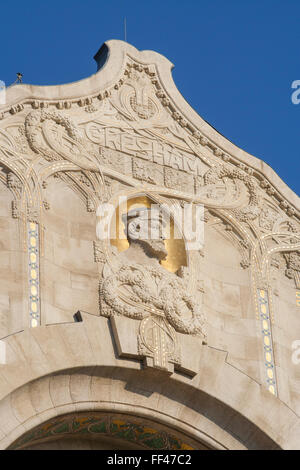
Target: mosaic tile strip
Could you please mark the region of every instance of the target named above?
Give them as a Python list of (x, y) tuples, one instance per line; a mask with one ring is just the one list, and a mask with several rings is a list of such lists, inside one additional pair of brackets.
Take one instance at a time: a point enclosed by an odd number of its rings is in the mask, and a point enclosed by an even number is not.
[(40, 312), (39, 279), (39, 228), (38, 224), (29, 221), (28, 226), (28, 252), (29, 274), (29, 307), (30, 323), (30, 327), (37, 327), (40, 323)]
[(297, 290), (296, 293), (296, 304), (299, 308), (300, 306), (300, 290)]
[(267, 290), (262, 289), (258, 289), (257, 292), (259, 317), (262, 330), (263, 340), (263, 346), (264, 362), (266, 374), (266, 382), (268, 390), (273, 394), (277, 396), (276, 371), (275, 373), (274, 357), (273, 352), (271, 327), (270, 312), (268, 294)]
[(195, 449), (175, 436), (166, 432), (147, 426), (111, 416), (83, 415), (66, 415), (54, 419), (37, 427), (33, 430), (28, 432), (16, 441), (10, 448), (11, 450), (20, 449), (43, 442), (57, 439), (58, 437), (83, 436), (89, 435), (96, 437), (96, 435), (104, 435), (138, 444), (146, 449), (192, 450)]

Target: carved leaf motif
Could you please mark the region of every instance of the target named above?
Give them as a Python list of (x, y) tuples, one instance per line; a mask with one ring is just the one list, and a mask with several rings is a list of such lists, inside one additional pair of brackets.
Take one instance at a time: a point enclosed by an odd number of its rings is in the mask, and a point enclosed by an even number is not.
[(277, 219), (279, 215), (276, 211), (267, 206), (263, 206), (259, 219), (259, 223), (260, 227), (270, 231), (272, 231), (274, 224)]

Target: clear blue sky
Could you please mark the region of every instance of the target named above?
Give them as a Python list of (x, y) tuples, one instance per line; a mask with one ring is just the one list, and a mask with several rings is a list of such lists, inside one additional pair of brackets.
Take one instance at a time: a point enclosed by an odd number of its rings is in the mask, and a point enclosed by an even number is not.
[(124, 16), (127, 21), (127, 40), (139, 49), (152, 49), (165, 55), (175, 64), (173, 75), (176, 84), (182, 94), (198, 113), (227, 138), (243, 149), (267, 162), (292, 189), (299, 194), (300, 190), (300, 106), (291, 103), (291, 83), (300, 78), (300, 0), (113, 0), (59, 0), (15, 0), (0, 3), (0, 79), (10, 84), (14, 81), (16, 72), (23, 72), (25, 83), (42, 85), (66, 83), (87, 77), (97, 70), (93, 57), (103, 42), (109, 39), (124, 39)]

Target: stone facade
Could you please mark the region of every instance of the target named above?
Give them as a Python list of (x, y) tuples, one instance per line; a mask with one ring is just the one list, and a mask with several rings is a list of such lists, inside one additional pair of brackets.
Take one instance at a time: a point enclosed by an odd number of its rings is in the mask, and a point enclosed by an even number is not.
[[(172, 64), (164, 57), (152, 51), (139, 51), (127, 43), (113, 40), (104, 44), (95, 57), (99, 71), (85, 80), (65, 85), (42, 87), (20, 84), (7, 88), (7, 105), (0, 106), (0, 340), (0, 448), (6, 448), (227, 449), (299, 449), (300, 435), (300, 221), (299, 200), (268, 165), (238, 148), (219, 134), (191, 109), (174, 85), (171, 74)], [(165, 256), (158, 255), (164, 249), (139, 237), (139, 242), (120, 236), (121, 221), (116, 217), (109, 227), (109, 236), (102, 240), (97, 229), (103, 215), (101, 207), (111, 207), (121, 216), (128, 212), (120, 202), (125, 199), (133, 209), (159, 204), (170, 214), (173, 234), (164, 241)], [(178, 220), (186, 205), (204, 208), (193, 220), (202, 222), (204, 237), (202, 246), (191, 246), (188, 234), (180, 231)], [(56, 430), (64, 425), (63, 437)]]

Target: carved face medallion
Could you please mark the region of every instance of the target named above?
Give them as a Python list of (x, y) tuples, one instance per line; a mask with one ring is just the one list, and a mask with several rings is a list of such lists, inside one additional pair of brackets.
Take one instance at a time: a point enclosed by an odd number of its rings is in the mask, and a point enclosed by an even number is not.
[(131, 211), (123, 217), (124, 224), (128, 226), (126, 230), (129, 242), (139, 243), (144, 248), (148, 255), (156, 257), (160, 260), (163, 260), (167, 257), (168, 253), (165, 246), (164, 239), (164, 223), (162, 215), (146, 208), (143, 208)]

